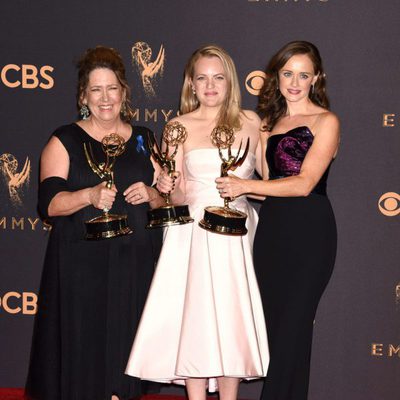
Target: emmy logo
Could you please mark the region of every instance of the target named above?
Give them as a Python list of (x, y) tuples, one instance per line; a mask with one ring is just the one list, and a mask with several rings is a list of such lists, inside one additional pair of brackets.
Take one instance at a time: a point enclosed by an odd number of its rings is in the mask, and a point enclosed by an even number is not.
[(131, 51), (132, 57), (132, 63), (137, 69), (141, 77), (143, 88), (147, 96), (155, 96), (154, 81), (159, 74), (162, 75), (163, 73), (165, 58), (165, 50), (162, 44), (160, 47), (160, 49), (156, 58), (155, 61), (151, 61), (152, 57), (152, 50), (150, 46), (145, 42), (136, 42), (133, 46)]
[(11, 200), (13, 204), (18, 206), (22, 204), (20, 195), (21, 195), (22, 186), (29, 183), (31, 168), (30, 161), (28, 157), (26, 159), (22, 170), (18, 173), (18, 161), (13, 155), (8, 153), (5, 153), (0, 156), (0, 170), (3, 174), (4, 178), (7, 182), (9, 194)]

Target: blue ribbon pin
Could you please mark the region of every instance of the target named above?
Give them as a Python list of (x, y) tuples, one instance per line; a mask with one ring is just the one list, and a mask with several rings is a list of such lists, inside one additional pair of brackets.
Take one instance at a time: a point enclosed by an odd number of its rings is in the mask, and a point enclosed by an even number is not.
[(147, 151), (144, 145), (144, 140), (142, 136), (143, 135), (138, 135), (136, 139), (137, 139), (136, 151), (139, 152), (137, 153), (143, 152), (144, 155), (148, 155)]

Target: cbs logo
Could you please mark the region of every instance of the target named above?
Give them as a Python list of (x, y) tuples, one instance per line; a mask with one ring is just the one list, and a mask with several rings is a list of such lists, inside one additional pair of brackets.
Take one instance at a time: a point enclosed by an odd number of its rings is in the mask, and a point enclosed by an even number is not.
[(36, 314), (37, 310), (37, 302), (38, 298), (36, 294), (31, 292), (23, 292), (22, 294), (17, 292), (12, 291), (4, 294), (2, 298), (0, 296), (0, 308), (3, 308), (7, 313), (12, 314), (16, 314), (21, 313), (27, 315), (32, 315)]
[(245, 85), (248, 92), (253, 95), (258, 96), (264, 84), (267, 77), (267, 76), (264, 71), (257, 70), (253, 71), (248, 74), (245, 80)]
[(386, 216), (390, 216), (390, 217), (399, 215), (400, 213), (400, 195), (394, 192), (387, 192), (381, 196), (378, 202), (378, 207), (381, 213), (385, 215)]
[(54, 85), (54, 79), (50, 74), (54, 71), (54, 67), (46, 65), (39, 68), (34, 65), (24, 64), (20, 66), (15, 64), (7, 64), (1, 69), (0, 79), (4, 85), (10, 88), (16, 88), (20, 86), (25, 89), (34, 89), (39, 87), (43, 89), (51, 89)]

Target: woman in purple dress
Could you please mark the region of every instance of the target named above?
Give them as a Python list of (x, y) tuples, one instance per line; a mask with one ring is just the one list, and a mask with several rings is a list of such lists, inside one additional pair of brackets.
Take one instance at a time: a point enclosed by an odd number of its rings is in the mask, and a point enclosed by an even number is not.
[(217, 179), (217, 186), (223, 197), (235, 197), (247, 194), (253, 194), (266, 196), (260, 211), (260, 217), (254, 244), (254, 261), (265, 312), (271, 359), (262, 394), (262, 400), (307, 400), (313, 325), (317, 306), (331, 275), (335, 261), (337, 237), (335, 219), (326, 191), (329, 168), (338, 151), (339, 139), (339, 120), (329, 109), (329, 104), (325, 92), (325, 76), (318, 50), (312, 43), (297, 41), (285, 45), (271, 60), (266, 71), (270, 79), (266, 81), (260, 96), (259, 111), (264, 122), (261, 137), (262, 152), (265, 156), (263, 171), (263, 180), (242, 180), (234, 176)]

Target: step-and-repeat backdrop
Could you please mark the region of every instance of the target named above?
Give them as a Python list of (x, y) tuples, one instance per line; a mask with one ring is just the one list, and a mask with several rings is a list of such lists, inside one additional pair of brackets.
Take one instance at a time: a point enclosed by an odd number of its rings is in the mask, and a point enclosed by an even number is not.
[[(324, 60), (332, 109), (341, 117), (342, 137), (340, 153), (332, 168), (329, 190), (337, 218), (339, 234), (339, 246), (335, 273), (319, 307), (315, 327), (310, 394), (310, 400), (394, 400), (400, 397), (400, 248), (399, 244), (400, 210), (400, 23), (400, 6), (397, 0), (209, 0), (42, 1), (3, 0), (1, 4), (0, 29), (0, 131), (0, 333), (0, 387), (22, 387), (25, 379), (41, 269), (48, 233), (36, 210), (39, 159), (41, 150), (52, 131), (57, 127), (75, 120), (76, 61), (86, 48), (101, 44), (117, 48), (125, 60), (135, 108), (134, 123), (145, 125), (160, 133), (165, 122), (176, 114), (184, 66), (191, 53), (201, 45), (211, 42), (223, 46), (231, 54), (237, 65), (245, 108), (255, 108), (265, 65), (274, 52), (290, 40), (309, 40), (318, 46)], [(241, 385), (241, 398), (258, 398), (260, 382)]]

